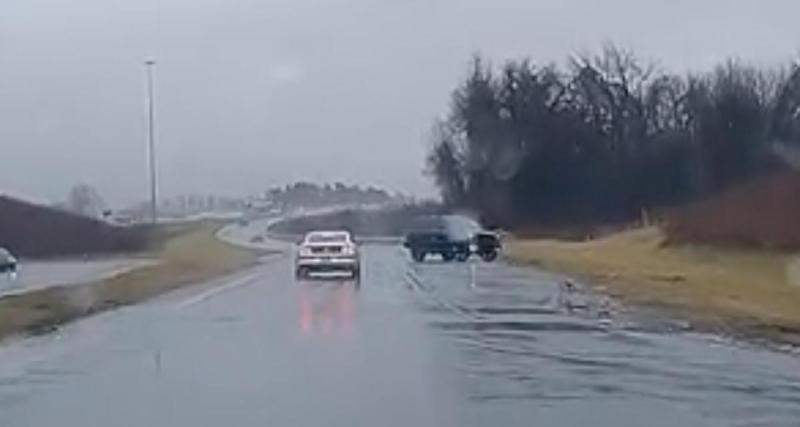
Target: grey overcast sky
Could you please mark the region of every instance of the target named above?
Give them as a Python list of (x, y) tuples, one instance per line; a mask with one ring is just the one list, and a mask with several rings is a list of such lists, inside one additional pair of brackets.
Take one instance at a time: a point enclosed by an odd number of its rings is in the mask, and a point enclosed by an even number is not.
[(677, 70), (705, 68), (730, 55), (766, 64), (791, 59), (800, 48), (800, 3), (796, 0), (323, 0), (1, 0), (0, 13), (0, 191), (37, 200), (60, 200), (74, 182), (93, 183), (113, 204), (124, 204), (147, 197), (144, 133), (143, 60), (150, 55), (158, 60), (160, 188), (165, 196), (194, 191), (244, 195), (296, 179), (357, 182), (418, 194), (432, 194), (431, 185), (422, 174), (427, 134), (433, 119), (446, 110), (450, 90), (463, 77), (470, 54), (479, 50), (496, 61), (526, 55), (541, 61), (559, 60), (579, 49), (593, 49), (610, 40)]

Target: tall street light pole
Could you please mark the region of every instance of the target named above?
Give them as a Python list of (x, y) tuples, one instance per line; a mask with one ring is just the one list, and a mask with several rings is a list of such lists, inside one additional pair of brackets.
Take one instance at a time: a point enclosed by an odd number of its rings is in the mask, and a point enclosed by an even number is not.
[(155, 115), (154, 74), (156, 62), (152, 58), (145, 61), (147, 80), (147, 104), (148, 130), (147, 134), (148, 140), (149, 169), (150, 187), (150, 209), (151, 223), (156, 224), (158, 215), (157, 198), (157, 173), (155, 143), (156, 136), (155, 127)]

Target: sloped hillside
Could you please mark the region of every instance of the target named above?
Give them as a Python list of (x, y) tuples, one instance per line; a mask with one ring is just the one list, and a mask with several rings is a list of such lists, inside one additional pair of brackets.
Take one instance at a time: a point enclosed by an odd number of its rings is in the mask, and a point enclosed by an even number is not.
[(148, 245), (149, 231), (144, 227), (126, 228), (116, 227), (103, 222), (82, 217), (51, 208), (0, 195), (0, 246), (8, 248), (17, 255), (25, 257), (51, 257), (90, 254), (132, 252), (145, 249)]

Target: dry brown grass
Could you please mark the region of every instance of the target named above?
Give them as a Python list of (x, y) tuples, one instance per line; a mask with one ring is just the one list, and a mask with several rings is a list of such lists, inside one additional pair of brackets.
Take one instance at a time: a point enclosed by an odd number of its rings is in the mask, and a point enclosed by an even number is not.
[(793, 268), (796, 272), (796, 258), (790, 255), (765, 251), (722, 249), (698, 246), (665, 246), (663, 233), (655, 227), (620, 233), (589, 242), (573, 243), (548, 240), (513, 240), (507, 244), (508, 254), (512, 259), (589, 278), (590, 282), (602, 283), (609, 293), (628, 302), (673, 310), (698, 322), (745, 330), (800, 331), (800, 285), (791, 278)]
[(152, 256), (161, 260), (158, 264), (138, 269), (110, 279), (78, 286), (52, 288), (0, 299), (0, 337), (22, 332), (36, 333), (49, 330), (58, 325), (90, 314), (141, 301), (188, 284), (232, 272), (255, 262), (258, 255), (254, 252), (232, 247), (218, 240), (214, 236), (217, 226), (206, 224), (172, 232), (162, 247), (153, 251)]
[(748, 248), (759, 248), (786, 251), (800, 251), (800, 225), (797, 220), (800, 216), (800, 172), (779, 172), (771, 175), (759, 177), (722, 193), (667, 212), (663, 226), (671, 242), (680, 243), (699, 243)]

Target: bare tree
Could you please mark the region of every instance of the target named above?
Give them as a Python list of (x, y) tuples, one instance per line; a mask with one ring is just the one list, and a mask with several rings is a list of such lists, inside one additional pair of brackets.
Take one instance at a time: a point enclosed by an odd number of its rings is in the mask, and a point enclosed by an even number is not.
[(637, 216), (642, 209), (683, 202), (722, 189), (774, 167), (774, 157), (788, 158), (789, 148), (800, 145), (800, 70), (755, 68), (732, 60), (707, 73), (681, 76), (664, 72), (652, 62), (640, 61), (631, 52), (608, 45), (597, 55), (575, 55), (564, 68), (552, 65), (537, 66), (531, 60), (511, 61), (496, 70), (478, 55), (472, 60), (467, 78), (453, 93), (450, 113), (436, 127), (426, 170), (439, 188), (445, 201), (473, 208), (488, 217), (509, 221), (578, 221), (592, 219), (622, 219)]

